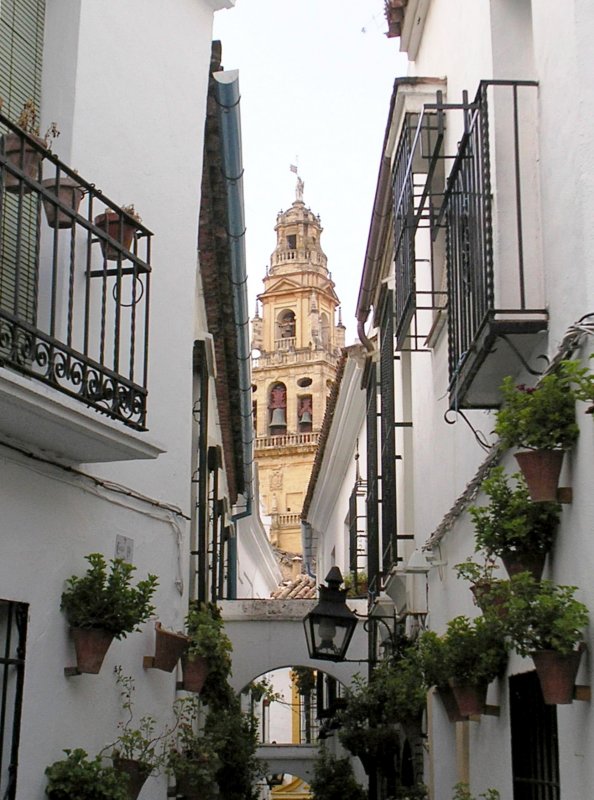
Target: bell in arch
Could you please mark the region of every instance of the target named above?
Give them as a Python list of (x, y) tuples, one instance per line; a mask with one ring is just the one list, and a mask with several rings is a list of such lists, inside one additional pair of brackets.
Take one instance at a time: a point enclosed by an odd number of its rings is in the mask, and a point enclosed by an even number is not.
[(286, 427), (286, 416), (284, 408), (274, 408), (272, 412), (270, 427)]
[(305, 410), (302, 414), (300, 419), (300, 423), (303, 424), (311, 424), (312, 422), (312, 416), (310, 411), (309, 410)]

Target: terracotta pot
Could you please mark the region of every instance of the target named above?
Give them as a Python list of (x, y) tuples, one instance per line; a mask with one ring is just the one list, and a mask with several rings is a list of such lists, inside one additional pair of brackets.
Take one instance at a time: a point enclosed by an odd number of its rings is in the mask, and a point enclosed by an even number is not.
[(553, 705), (558, 704), (570, 704), (573, 700), (575, 682), (582, 652), (581, 649), (567, 654), (563, 654), (550, 650), (535, 652), (531, 654), (540, 683), (545, 704)]
[[(66, 176), (61, 176), (58, 189), (58, 178), (52, 178), (41, 181), (43, 186), (57, 196), (61, 203), (69, 207), (75, 212), (77, 212), (84, 193), (79, 184), (73, 179)], [(71, 228), (73, 224), (73, 219), (44, 196), (43, 204), (46, 215), (48, 226), (52, 228)]]
[(485, 710), (488, 684), (472, 684), (460, 682), (456, 679), (450, 679), (449, 683), (455, 698), (460, 714), (464, 716), (479, 715), (483, 714)]
[(505, 606), (505, 598), (500, 588), (498, 593), (498, 586), (501, 582), (498, 578), (491, 581), (483, 580), (470, 586), (471, 593), (473, 594), (475, 605), (484, 612), (488, 610), (494, 611), (499, 618), (503, 619), (508, 615)]
[(130, 800), (136, 800), (145, 782), (150, 774), (151, 770), (150, 766), (136, 760), (113, 757), (113, 764), (115, 769), (126, 776), (126, 789)]
[(86, 629), (74, 628), (71, 630), (75, 648), (77, 660), (77, 667), (80, 673), (98, 674), (102, 665), (104, 658), (114, 637), (112, 633), (99, 628), (91, 629)]
[(185, 691), (199, 692), (201, 691), (208, 676), (208, 664), (205, 658), (201, 656), (186, 656), (182, 656), (183, 686)]
[(467, 717), (461, 714), (453, 691), (451, 687), (439, 687), (436, 691), (437, 696), (439, 697), (448, 717), (449, 721), (453, 723), (461, 721), (465, 721)]
[(500, 557), (510, 577), (521, 572), (529, 572), (537, 582), (541, 580), (546, 559), (546, 554), (542, 553), (521, 553), (511, 552)]
[(557, 501), (557, 492), (564, 451), (560, 450), (533, 450), (516, 453), (515, 457), (526, 481), (531, 499), (535, 502)]
[[(112, 238), (121, 244), (121, 247), (126, 250), (130, 250), (136, 229), (136, 226), (125, 221), (115, 211), (107, 211), (94, 218), (95, 225), (103, 230)], [(118, 260), (121, 253), (120, 249), (101, 239), (100, 242), (103, 255), (107, 260)]]
[[(15, 133), (11, 133), (3, 136), (4, 153), (8, 162), (21, 170), (29, 179), (38, 180), (41, 162), (44, 154), (33, 148), (28, 140)], [(20, 191), (21, 180), (16, 176), (6, 170), (4, 170), (4, 186), (7, 192), (17, 193)], [(23, 182), (23, 193), (30, 193), (33, 189)], [(45, 143), (43, 139), (33, 136), (37, 143), (45, 148)]]
[(171, 673), (179, 660), (187, 649), (189, 641), (187, 636), (167, 630), (162, 627), (160, 622), (156, 622), (155, 626), (156, 636), (155, 645), (154, 668), (160, 669)]

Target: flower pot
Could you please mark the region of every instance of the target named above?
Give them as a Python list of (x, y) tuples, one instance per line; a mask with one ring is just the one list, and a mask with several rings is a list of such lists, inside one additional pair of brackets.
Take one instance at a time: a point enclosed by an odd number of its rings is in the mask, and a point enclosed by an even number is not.
[(499, 579), (493, 580), (482, 580), (470, 586), (470, 590), (474, 598), (475, 605), (484, 612), (490, 610), (494, 612), (500, 619), (504, 619), (506, 615), (505, 602), (505, 597), (500, 587), (498, 592), (498, 587), (501, 583)]
[[(11, 133), (3, 136), (4, 153), (8, 162), (20, 170), (29, 178), (34, 180), (38, 179), (43, 154), (34, 148), (28, 140), (15, 133)], [(6, 169), (4, 175), (4, 188), (9, 192), (17, 194), (20, 190), (21, 180)], [(45, 141), (37, 136), (32, 137), (40, 146), (45, 146)], [(30, 193), (33, 189), (23, 182), (23, 193)]]
[[(107, 211), (102, 214), (98, 215), (94, 220), (96, 226), (104, 231), (113, 239), (120, 243), (121, 247), (126, 250), (130, 250), (135, 233), (137, 229), (135, 225), (131, 224), (124, 219), (117, 213), (113, 211)], [(121, 250), (110, 243), (101, 239), (100, 242), (103, 255), (106, 260), (118, 260), (121, 254)]]
[(561, 468), (564, 454), (564, 450), (533, 450), (516, 453), (515, 457), (526, 481), (531, 499), (535, 502), (557, 501), (557, 492)]
[(444, 687), (437, 688), (436, 693), (440, 700), (445, 710), (449, 720), (452, 723), (461, 721), (465, 721), (467, 717), (461, 714), (452, 687)]
[[(83, 190), (75, 180), (66, 176), (61, 176), (59, 183), (59, 188), (57, 178), (51, 178), (42, 181), (42, 186), (55, 194), (61, 203), (71, 208), (73, 212), (77, 212), (84, 193)], [(73, 219), (66, 213), (60, 209), (52, 202), (44, 197), (43, 204), (49, 228), (71, 228), (73, 224)]]
[(450, 679), (449, 683), (458, 706), (459, 713), (464, 716), (479, 715), (483, 714), (485, 710), (488, 684), (473, 684), (461, 682), (456, 679)]
[(553, 705), (558, 704), (570, 704), (573, 700), (575, 682), (582, 652), (581, 648), (568, 654), (561, 654), (552, 650), (537, 651), (531, 654), (540, 683), (545, 704)]
[(114, 768), (119, 772), (126, 776), (126, 789), (130, 800), (136, 800), (141, 790), (151, 771), (151, 767), (144, 763), (136, 760), (114, 757), (113, 762)]
[(102, 665), (104, 658), (114, 637), (111, 632), (98, 628), (90, 629), (74, 628), (71, 630), (75, 648), (77, 661), (77, 668), (80, 673), (98, 674)]
[(501, 556), (501, 559), (510, 577), (522, 572), (529, 572), (538, 582), (542, 577), (547, 554), (537, 552), (533, 553), (524, 553), (510, 552)]
[(200, 656), (184, 656), (182, 658), (183, 686), (184, 690), (199, 693), (203, 687), (209, 672), (208, 663), (204, 657)]
[(187, 636), (170, 631), (163, 628), (158, 621), (155, 625), (156, 636), (155, 645), (155, 654), (153, 663), (153, 667), (168, 672), (172, 672), (181, 657), (187, 649), (189, 640)]

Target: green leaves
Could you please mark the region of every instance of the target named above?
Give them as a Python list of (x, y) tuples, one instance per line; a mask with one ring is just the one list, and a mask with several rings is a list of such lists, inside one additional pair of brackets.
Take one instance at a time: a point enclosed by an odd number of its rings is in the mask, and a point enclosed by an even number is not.
[(525, 481), (518, 472), (510, 476), (515, 482), (515, 486), (508, 484), (503, 468), (495, 467), (481, 486), (490, 501), (486, 506), (474, 506), (468, 509), (475, 525), (476, 549), (484, 549), (488, 555), (501, 555), (511, 552), (525, 553), (530, 552), (548, 553), (552, 545), (555, 530), (558, 524), (561, 510), (559, 504), (546, 502), (536, 503), (531, 501)]
[(314, 800), (366, 800), (367, 794), (363, 788), (356, 782), (350, 758), (336, 758), (330, 754), (322, 746), (314, 766), (314, 775), (311, 785)]
[(444, 639), (445, 645), (445, 668), (449, 676), (463, 682), (476, 684), (489, 683), (503, 673), (507, 660), (507, 652), (501, 625), (495, 620), (484, 617), (478, 617), (472, 620), (464, 616), (458, 616), (449, 621)]
[(71, 800), (75, 798), (79, 800), (128, 800), (128, 793), (122, 782), (122, 776), (111, 766), (103, 766), (99, 755), (89, 762), (86, 751), (79, 748), (74, 750), (64, 750), (66, 758), (47, 767), (45, 771), (48, 781), (45, 792), (51, 800)]
[(60, 608), (64, 611), (71, 626), (79, 628), (101, 628), (110, 632), (118, 639), (124, 638), (129, 633), (139, 629), (139, 625), (146, 622), (155, 609), (150, 602), (158, 584), (157, 576), (149, 574), (146, 580), (139, 581), (135, 588), (131, 583), (131, 577), (136, 568), (121, 559), (111, 559), (109, 573), (105, 558), (99, 553), (92, 553), (85, 558), (91, 566), (83, 577), (73, 576), (66, 581), (66, 588), (62, 595)]
[(556, 372), (543, 376), (536, 387), (517, 386), (509, 375), (505, 378), (501, 387), (504, 399), (504, 403), (497, 413), (495, 432), (505, 447), (522, 447), (534, 449), (571, 449), (579, 434), (579, 429), (576, 423), (575, 408), (576, 393), (572, 385), (576, 375), (576, 362), (562, 362)]
[(215, 605), (204, 603), (192, 603), (186, 618), (186, 627), (190, 641), (187, 653), (188, 657), (201, 656), (208, 661), (209, 673), (201, 694), (206, 703), (210, 703), (225, 700), (228, 694), (227, 685), (227, 680), (231, 673), (232, 660), (231, 662), (232, 645), (224, 630), (224, 624), (219, 611)]

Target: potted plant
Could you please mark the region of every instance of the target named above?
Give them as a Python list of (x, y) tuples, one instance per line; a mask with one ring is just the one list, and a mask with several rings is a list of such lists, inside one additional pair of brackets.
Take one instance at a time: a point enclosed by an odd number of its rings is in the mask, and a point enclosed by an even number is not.
[(173, 739), (173, 746), (168, 750), (166, 768), (169, 775), (175, 777), (178, 793), (183, 795), (187, 800), (208, 800), (218, 793), (216, 775), (221, 766), (214, 742), (198, 731), (198, 726), (200, 707), (198, 699), (194, 696), (189, 696), (175, 700), (174, 709), (176, 724)]
[(507, 605), (506, 630), (511, 644), (519, 655), (532, 657), (540, 682), (546, 704), (567, 704), (573, 701), (574, 686), (582, 651), (583, 630), (588, 622), (588, 608), (574, 597), (577, 587), (557, 585), (550, 581), (537, 582), (526, 572), (510, 578)]
[[(41, 181), (42, 186), (54, 195), (59, 202), (71, 209), (73, 213), (77, 213), (84, 191), (79, 182), (70, 176), (59, 173), (55, 176)], [(43, 196), (42, 200), (47, 221), (49, 227), (62, 229), (73, 228), (73, 217), (61, 209), (53, 200)]]
[(121, 246), (116, 246), (101, 236), (100, 241), (103, 257), (107, 260), (117, 260), (123, 255), (122, 250), (129, 251), (138, 228), (138, 223), (143, 222), (140, 216), (136, 211), (134, 205), (130, 204), (121, 208), (120, 212), (110, 209), (95, 217), (94, 224), (108, 235), (113, 240)]
[(231, 643), (224, 631), (224, 624), (219, 610), (214, 604), (202, 603), (193, 603), (190, 608), (186, 617), (186, 627), (189, 640), (188, 648), (182, 658), (183, 686), (188, 691), (202, 692), (203, 698), (207, 703), (215, 700), (220, 692), (227, 693), (227, 680), (231, 671)]
[(89, 760), (86, 752), (79, 748), (74, 750), (64, 750), (66, 758), (56, 762), (46, 768), (47, 784), (44, 792), (50, 800), (128, 800), (128, 796), (125, 788), (122, 784), (121, 777), (112, 766), (103, 766), (100, 755), (96, 756), (93, 760)]
[(314, 764), (314, 774), (311, 784), (313, 800), (366, 800), (368, 794), (356, 780), (350, 758), (338, 758), (328, 753), (325, 747), (321, 747), (317, 758)]
[(470, 587), (475, 603), (483, 612), (497, 603), (498, 587), (501, 583), (501, 579), (494, 578), (493, 573), (498, 567), (493, 553), (485, 555), (484, 563), (480, 564), (469, 557), (464, 562), (454, 565), (458, 578), (465, 579), (471, 583)]
[[(43, 152), (32, 143), (34, 142), (41, 148), (47, 149), (51, 139), (57, 137), (59, 133), (55, 123), (51, 123), (43, 139), (39, 135), (39, 127), (37, 121), (37, 107), (31, 98), (24, 103), (16, 124), (26, 136), (16, 133), (4, 134), (2, 138), (3, 151), (8, 163), (22, 171), (27, 178), (35, 180), (39, 177), (41, 162), (44, 156)], [(21, 179), (5, 169), (4, 174), (4, 186), (7, 192), (18, 193), (21, 187)], [(25, 195), (33, 190), (24, 181), (21, 188)]]
[[(454, 785), (454, 793), (451, 800), (475, 800), (475, 798), (471, 792), (468, 783), (461, 782)], [(500, 794), (496, 789), (490, 788), (476, 797), (476, 800), (496, 800), (500, 800)]]
[(125, 776), (128, 800), (136, 800), (146, 780), (151, 774), (156, 775), (165, 767), (167, 760), (163, 741), (171, 734), (170, 729), (162, 733), (157, 732), (157, 720), (151, 715), (143, 715), (134, 727), (134, 703), (135, 683), (133, 678), (124, 674), (120, 665), (114, 668), (117, 686), (119, 686), (122, 709), (126, 718), (118, 724), (119, 734), (115, 741), (106, 746), (100, 753), (110, 752), (114, 767), (119, 774)]
[(61, 599), (61, 610), (65, 613), (71, 627), (77, 656), (77, 667), (79, 672), (97, 674), (113, 638), (122, 639), (129, 633), (140, 629), (139, 625), (147, 621), (154, 610), (151, 600), (158, 584), (157, 576), (149, 574), (147, 579), (139, 581), (135, 588), (130, 584), (135, 567), (121, 559), (111, 559), (109, 571), (104, 555), (93, 552), (85, 558), (91, 565), (83, 577), (73, 576), (67, 580)]
[(575, 392), (572, 385), (573, 367), (562, 361), (558, 368), (541, 379), (536, 387), (516, 386), (510, 376), (506, 377), (501, 388), (504, 400), (502, 407), (498, 410), (495, 431), (505, 447), (520, 447), (528, 449), (515, 455), (527, 481), (532, 501), (556, 501), (558, 482), (564, 451), (571, 448), (577, 439), (579, 432), (575, 416)]
[(482, 714), (485, 708), (488, 684), (503, 673), (507, 660), (507, 652), (501, 626), (491, 619), (482, 616), (472, 620), (464, 616), (458, 616), (448, 622), (445, 638), (446, 647), (445, 651), (449, 682), (457, 701), (460, 713), (466, 716)]
[(443, 637), (439, 636), (435, 631), (428, 630), (421, 633), (416, 643), (420, 667), (427, 687), (435, 687), (437, 695), (441, 701), (450, 722), (457, 722), (467, 720), (466, 716), (461, 714), (454, 694), (449, 682), (449, 671), (446, 656), (446, 643)]
[(490, 500), (487, 506), (472, 506), (469, 511), (474, 523), (477, 549), (482, 549), (490, 556), (500, 556), (509, 574), (529, 570), (538, 578), (542, 573), (546, 556), (552, 545), (554, 533), (559, 520), (560, 506), (551, 502), (531, 503), (526, 483), (519, 473), (512, 475), (515, 486), (510, 486), (502, 467), (495, 467), (482, 485), (482, 489)]

